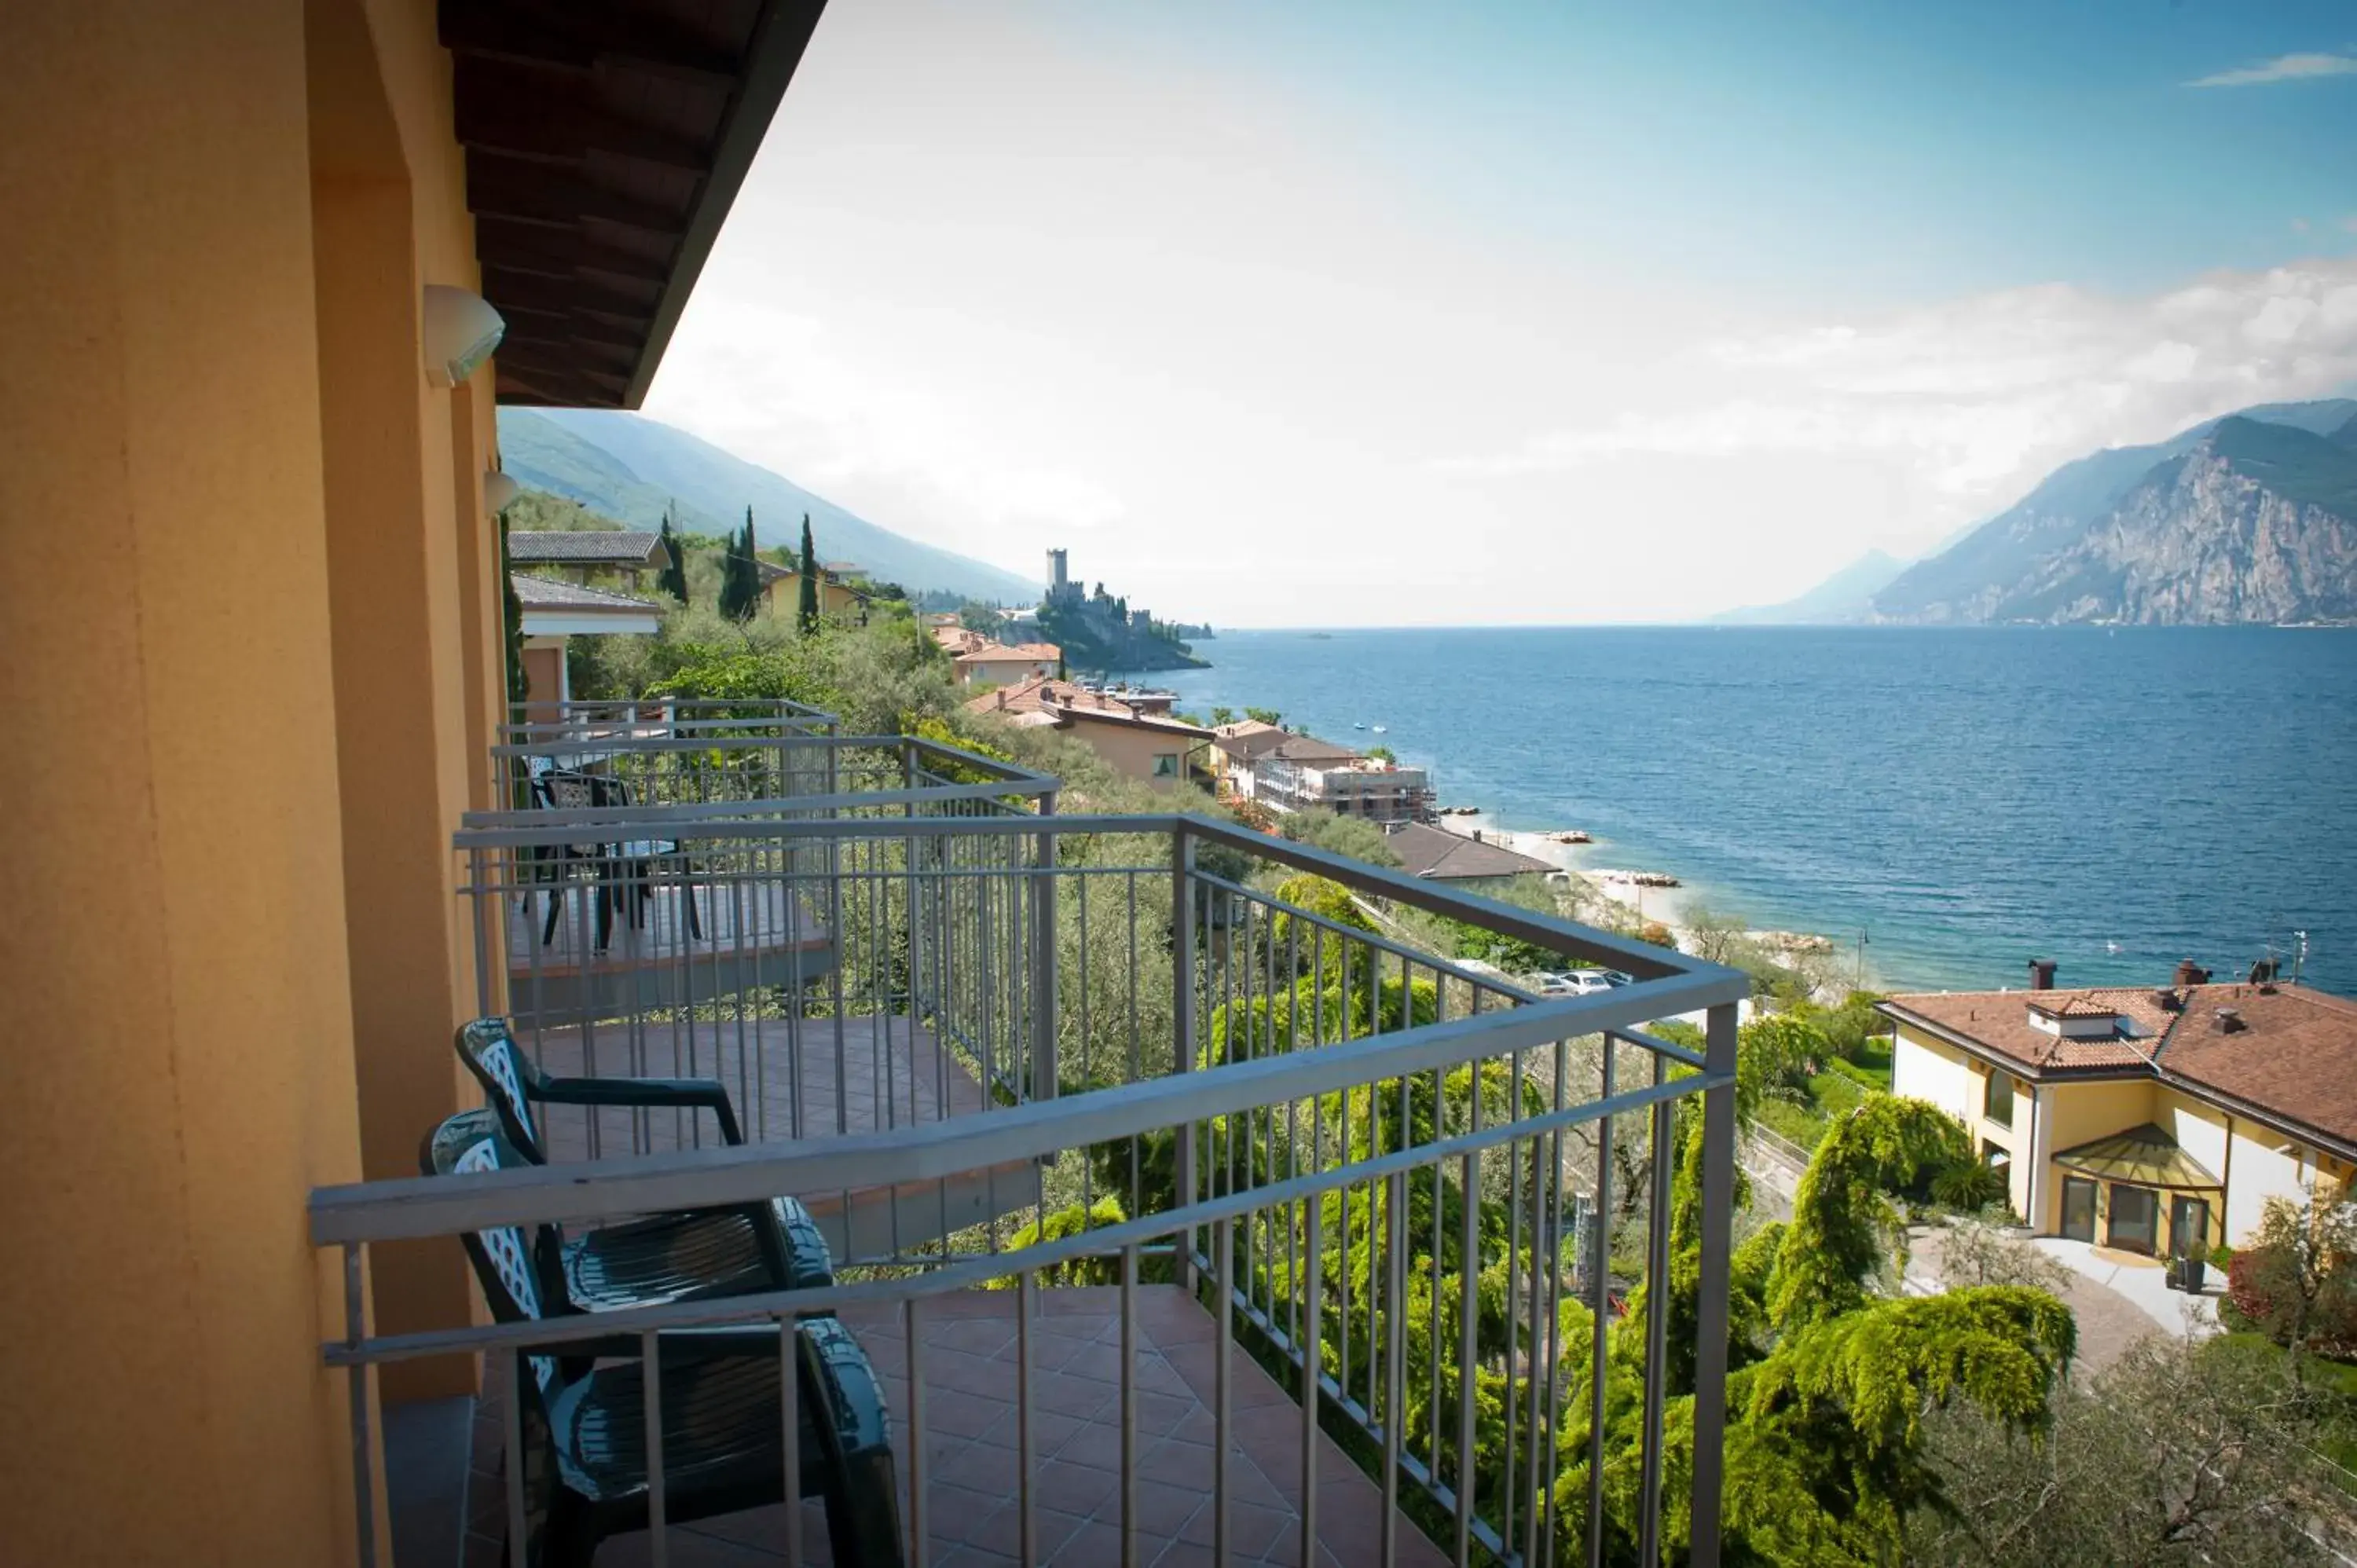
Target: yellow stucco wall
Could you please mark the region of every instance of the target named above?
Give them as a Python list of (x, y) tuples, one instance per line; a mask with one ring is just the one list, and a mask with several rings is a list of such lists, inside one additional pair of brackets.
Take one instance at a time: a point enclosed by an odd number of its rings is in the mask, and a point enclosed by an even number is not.
[[(820, 609), (823, 615), (857, 617), (861, 602), (858, 595), (846, 585), (823, 579), (820, 589)], [(790, 573), (785, 576), (774, 579), (764, 588), (775, 613), (791, 617), (799, 614), (800, 577), (798, 573)]]
[[(471, 234), (431, 0), (31, 0), (0, 9), (0, 337), (10, 356), (0, 387), (0, 503), (18, 569), (0, 580), (0, 674), (21, 743), (0, 753), (0, 785), (21, 823), (0, 959), (11, 986), (8, 1048), (0, 1054), (0, 1178), (9, 1195), (12, 1267), (0, 1285), (0, 1372), (11, 1395), (0, 1434), (0, 1554), (12, 1563), (336, 1563), (354, 1557), (347, 1380), (322, 1368), (319, 1344), (342, 1330), (341, 1271), (307, 1243), (305, 1203), (313, 1186), (411, 1171), (420, 1133), (462, 1098), (448, 1029), (474, 1006), (469, 950), (450, 890), (449, 829), (490, 788), (482, 747), (500, 701), (496, 579), (479, 484), (495, 441), (487, 371), (459, 394), (425, 384), (416, 334), (422, 285), (474, 282)], [(456, 1247), (372, 1259), (379, 1326), (466, 1321), (473, 1308)], [(387, 1392), (464, 1384), (464, 1368), (387, 1379)]]
[(9, 357), (0, 385), (0, 502), (16, 568), (0, 579), (0, 671), (16, 734), (0, 764), (17, 832), (0, 956), (10, 987), (7, 1049), (0, 1052), (0, 1172), (12, 1267), (0, 1272), (0, 1526), (12, 1563), (165, 1564), (350, 1560), (345, 1384), (321, 1369), (318, 1343), (340, 1320), (340, 1283), (305, 1234), (307, 1189), (360, 1174), (338, 782), (310, 222), (304, 10), (300, 4), (30, 3), (0, 7), (0, 336)]
[[(449, 1035), (477, 1007), (471, 940), (450, 886), (449, 837), (483, 775), (481, 660), (465, 648), (478, 619), (490, 534), (480, 510), (481, 456), (468, 410), (425, 378), (420, 347), (423, 288), (430, 283), (472, 287), (478, 280), (460, 163), (450, 133), (449, 60), (436, 40), (433, 6), (391, 0), (314, 0), (321, 26), (353, 27), (354, 46), (313, 56), (315, 121), (339, 127), (332, 150), (313, 134), (313, 227), (327, 489), (327, 529), (347, 895), (359, 918), (348, 929), (364, 1174), (371, 1178), (414, 1176), (419, 1138), (466, 1100)], [(445, 1242), (380, 1248), (373, 1256), (379, 1326), (389, 1331), (448, 1326), (467, 1318), (471, 1287), (463, 1257)], [(456, 1361), (387, 1369), (385, 1393), (394, 1399), (469, 1391), (472, 1372)]]
[[(1070, 732), (1083, 741), (1117, 770), (1162, 789), (1172, 789), (1183, 775), (1185, 752), (1199, 743), (1187, 735), (1149, 728), (1075, 717)], [(1158, 754), (1178, 757), (1178, 777), (1156, 777), (1155, 759)]]
[(1976, 1157), (1991, 1144), (2006, 1151), (2010, 1157), (2007, 1168), (2008, 1201), (2016, 1214), (2027, 1215), (2031, 1202), (2036, 1110), (2028, 1081), (2017, 1077), (2010, 1122), (1993, 1121), (1986, 1112), (1988, 1078), (1995, 1069), (1947, 1042), (1901, 1024), (1894, 1041), (1893, 1092), (1932, 1102), (1962, 1122)]

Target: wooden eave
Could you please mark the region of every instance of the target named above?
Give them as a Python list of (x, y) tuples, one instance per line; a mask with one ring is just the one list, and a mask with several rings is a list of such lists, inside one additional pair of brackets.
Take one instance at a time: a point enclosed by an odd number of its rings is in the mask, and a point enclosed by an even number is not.
[(823, 12), (825, 0), (440, 0), (439, 38), (453, 57), (453, 131), (463, 148), (483, 295), (509, 323), (496, 362), (499, 403), (619, 408), (640, 406), (705, 259)]

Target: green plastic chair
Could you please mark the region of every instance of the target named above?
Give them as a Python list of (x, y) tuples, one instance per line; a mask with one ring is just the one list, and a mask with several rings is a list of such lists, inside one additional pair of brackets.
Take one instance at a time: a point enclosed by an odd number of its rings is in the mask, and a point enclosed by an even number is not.
[[(562, 1242), (557, 1263), (570, 1301), (581, 1310), (593, 1311), (672, 1301), (831, 1285), (831, 1254), (823, 1235), (804, 1206), (791, 1197), (754, 1203), (657, 1216), (595, 1229)], [(535, 1107), (548, 1103), (681, 1109), (714, 1113), (727, 1144), (743, 1142), (725, 1086), (714, 1079), (553, 1078), (541, 1071), (515, 1044), (507, 1019), (486, 1016), (457, 1031), (457, 1054), (482, 1088), (510, 1151), (527, 1164), (547, 1164)]]
[[(862, 1348), (836, 1318), (797, 1321), (790, 1348), (777, 1325), (672, 1331), (658, 1335), (664, 1519), (674, 1525), (768, 1506), (783, 1500), (782, 1353), (794, 1355), (799, 1489), (823, 1501), (833, 1559), (846, 1568), (899, 1568), (903, 1559), (889, 1423), (882, 1391)], [(644, 1343), (636, 1334), (569, 1345), (561, 1352), (518, 1351), (513, 1383), (520, 1400), (526, 1563), (532, 1568), (589, 1568), (602, 1541), (650, 1528), (651, 1490), (645, 1417)], [(461, 1239), (497, 1322), (539, 1321), (577, 1314), (541, 1287), (554, 1232), (544, 1226), (530, 1240), (521, 1227), (494, 1227)], [(428, 1137), (424, 1163), (429, 1175), (457, 1176), (529, 1165), (503, 1138), (494, 1114), (475, 1111), (448, 1119)]]

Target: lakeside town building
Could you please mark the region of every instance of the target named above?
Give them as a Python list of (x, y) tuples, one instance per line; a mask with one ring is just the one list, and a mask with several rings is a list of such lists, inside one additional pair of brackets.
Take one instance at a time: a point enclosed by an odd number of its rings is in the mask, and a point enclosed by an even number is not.
[(1036, 675), (978, 695), (965, 703), (966, 712), (1025, 727), (1051, 726), (1075, 735), (1120, 772), (1164, 789), (1173, 788), (1182, 779), (1207, 784), (1209, 774), (1195, 758), (1212, 740), (1211, 731), (1133, 704), (1111, 693), (1049, 677)]
[(1553, 875), (1558, 867), (1487, 839), (1479, 828), (1466, 835), (1422, 822), (1403, 822), (1387, 824), (1386, 841), (1408, 875), (1474, 888), (1504, 884), (1524, 875)]
[(1062, 651), (1052, 642), (1006, 644), (982, 633), (953, 625), (931, 627), (932, 639), (951, 656), (954, 682), (961, 686), (994, 686), (1014, 684), (1032, 676), (1048, 677), (1056, 675)]
[[(820, 614), (828, 617), (866, 625), (871, 600), (870, 594), (852, 580), (860, 575), (857, 567), (845, 564), (834, 564), (818, 566)], [(762, 591), (776, 614), (791, 617), (799, 614), (802, 579), (799, 568), (780, 565), (756, 558), (756, 565)]]
[(2210, 983), (2207, 972), (2186, 962), (2167, 986), (2056, 989), (2051, 963), (2033, 962), (2029, 990), (1900, 994), (1878, 1004), (1896, 1026), (1892, 1092), (1933, 1102), (1963, 1122), (1983, 1161), (2006, 1175), (2011, 1205), (2034, 1231), (2154, 1256), (2182, 1256), (2192, 1243), (2243, 1245), (2271, 1198), (2333, 1200), (2345, 1193), (2357, 1161), (2357, 1003), (2275, 977), (2263, 962), (2244, 983)]

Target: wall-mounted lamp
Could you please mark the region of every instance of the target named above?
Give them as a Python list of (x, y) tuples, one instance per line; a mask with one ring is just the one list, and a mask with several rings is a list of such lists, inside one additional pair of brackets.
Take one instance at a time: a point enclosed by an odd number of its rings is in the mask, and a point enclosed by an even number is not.
[(437, 387), (452, 387), (465, 381), (490, 356), (503, 337), (505, 321), (484, 298), (468, 290), (449, 285), (427, 285), (424, 292), (424, 346), (429, 381)]
[(504, 511), (522, 494), (519, 483), (500, 470), (486, 471), (483, 482), (484, 501), (488, 511), (494, 515)]

